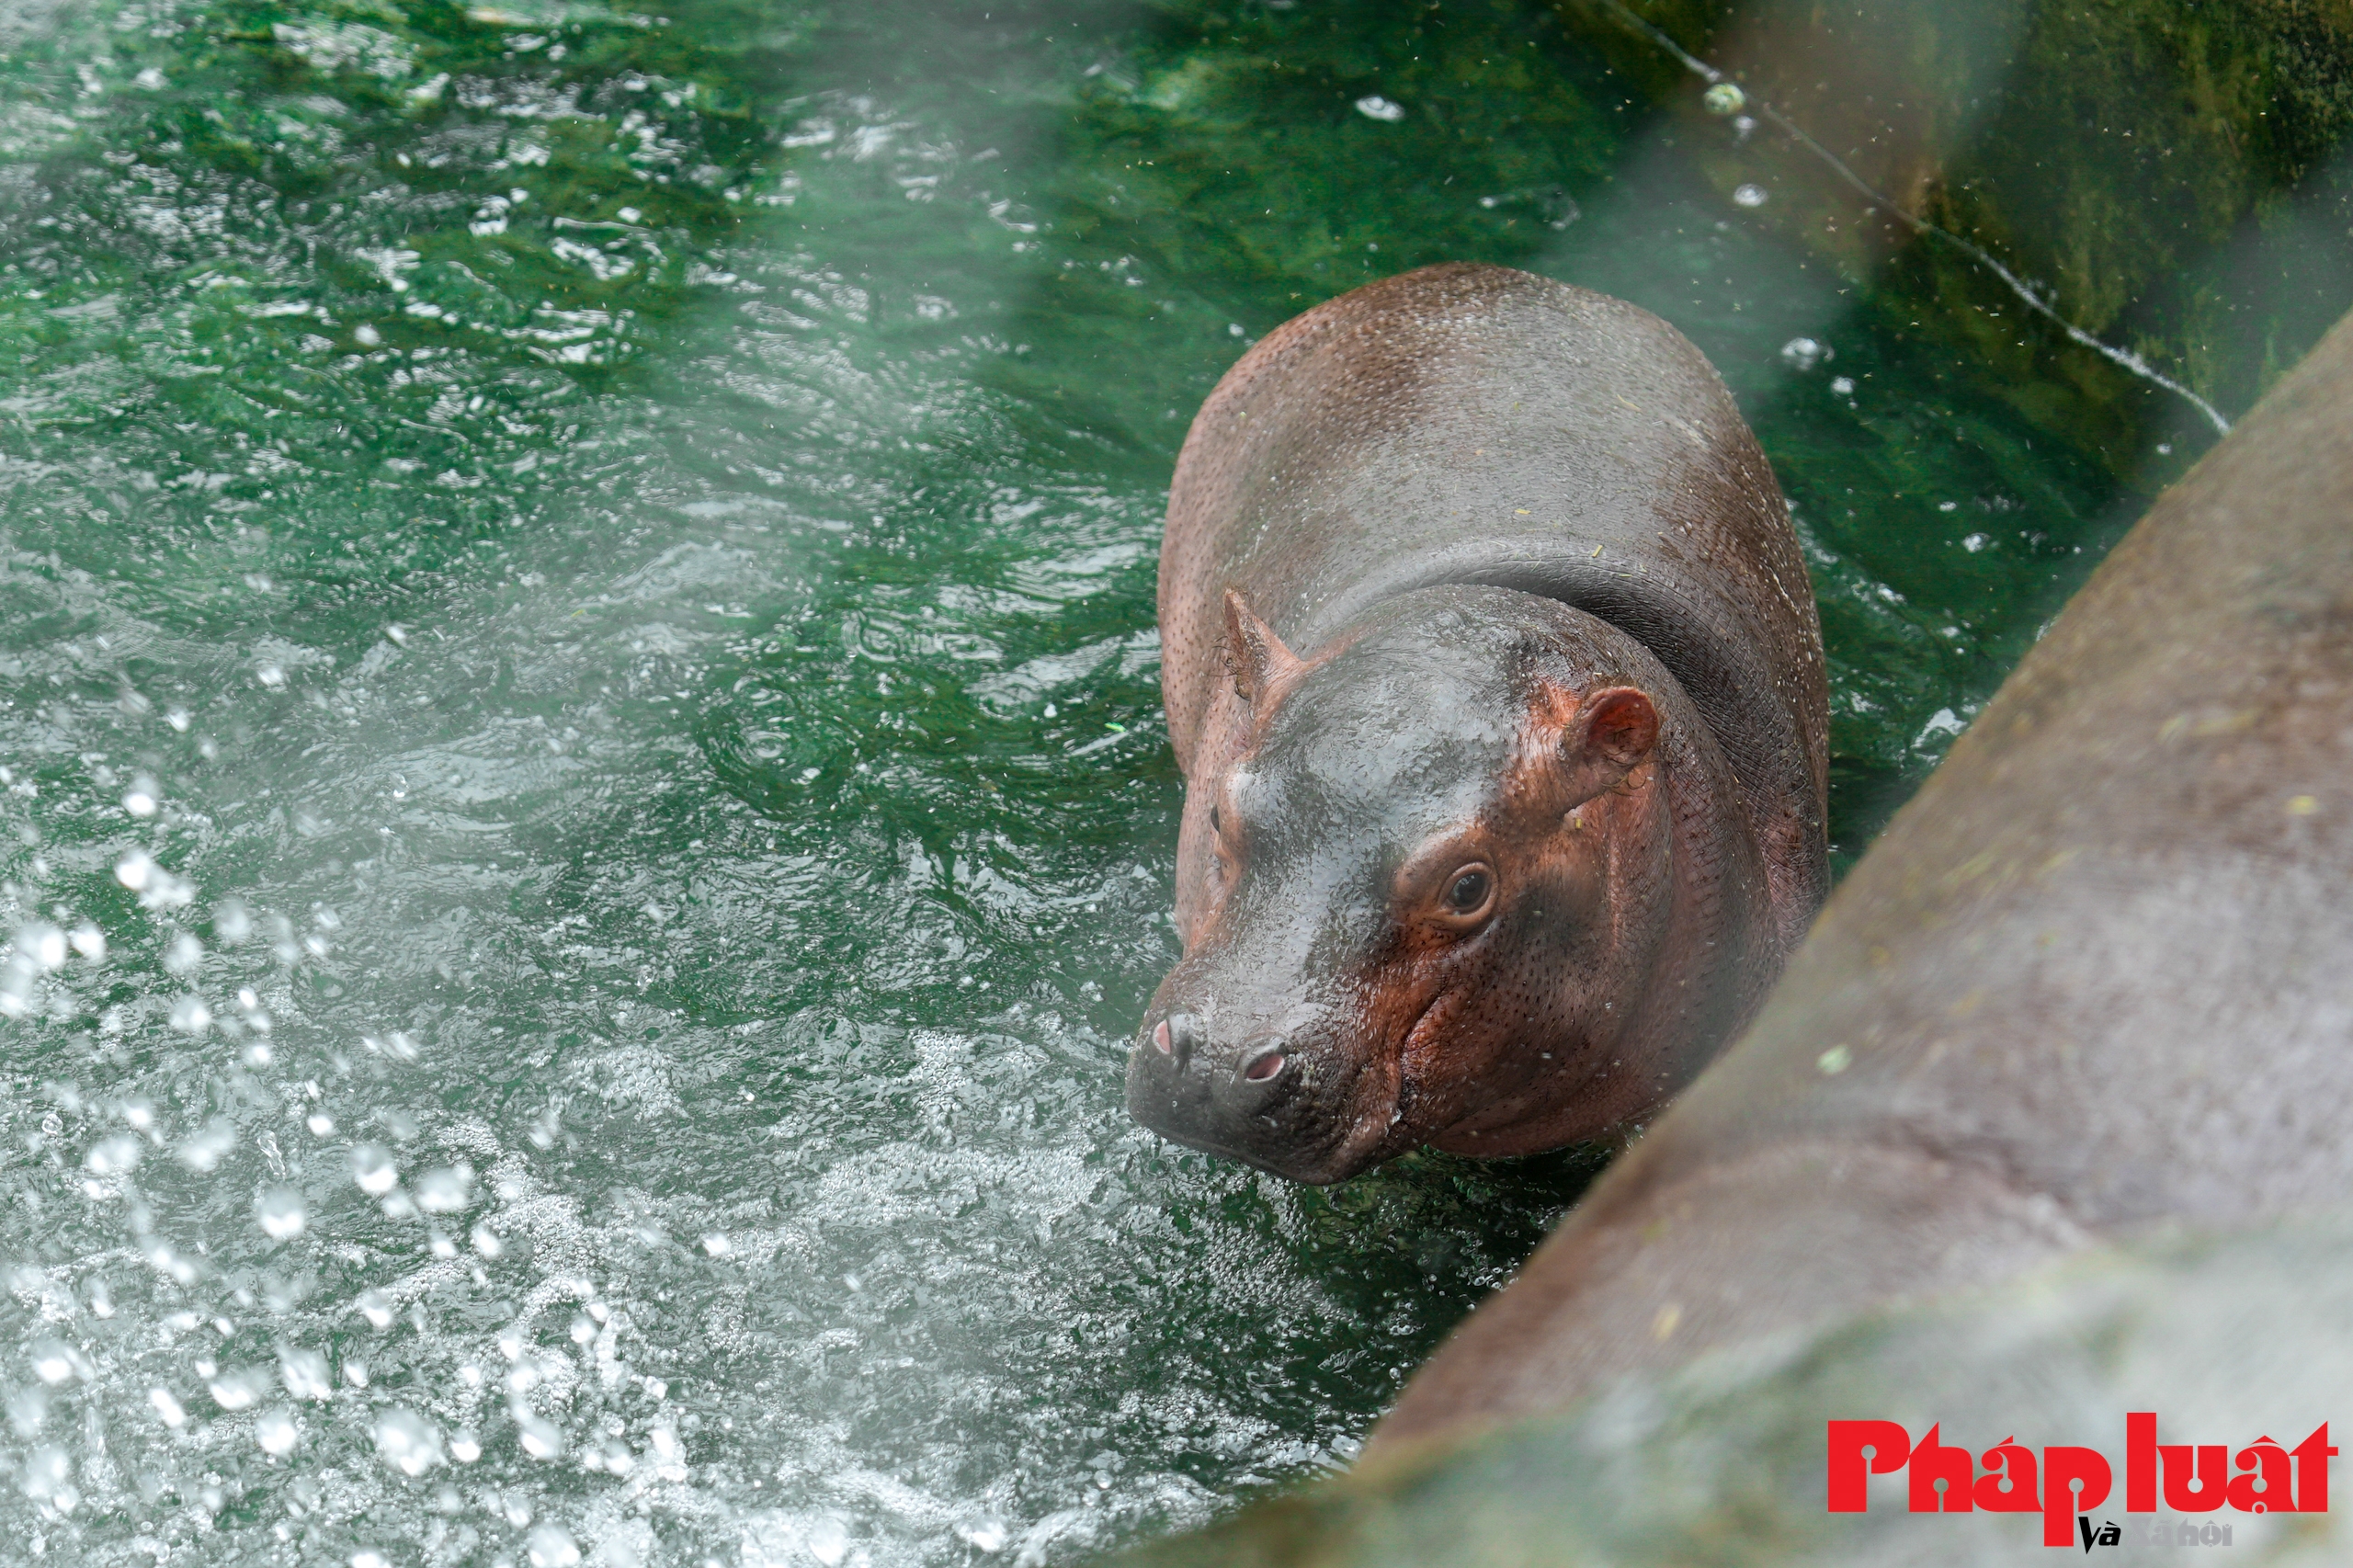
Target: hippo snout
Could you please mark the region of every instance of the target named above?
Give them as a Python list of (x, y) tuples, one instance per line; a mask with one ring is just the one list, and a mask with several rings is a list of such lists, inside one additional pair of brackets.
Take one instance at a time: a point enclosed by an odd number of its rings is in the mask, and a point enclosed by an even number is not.
[(1336, 1076), (1307, 1070), (1316, 1050), (1290, 1035), (1261, 1030), (1224, 1039), (1200, 1013), (1176, 1009), (1152, 1018), (1142, 1031), (1130, 1059), (1127, 1084), (1128, 1108), (1138, 1121), (1172, 1141), (1245, 1162), (1293, 1180), (1324, 1184), (1355, 1174), (1357, 1161), (1341, 1169), (1332, 1158), (1352, 1121), (1344, 1106), (1326, 1103), (1317, 1080)]

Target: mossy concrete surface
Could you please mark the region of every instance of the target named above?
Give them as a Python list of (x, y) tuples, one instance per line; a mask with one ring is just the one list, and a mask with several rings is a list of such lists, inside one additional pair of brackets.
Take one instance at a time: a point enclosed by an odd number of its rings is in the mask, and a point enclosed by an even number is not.
[(2125, 1512), (2125, 1414), (2154, 1411), (2164, 1443), (2228, 1444), (2234, 1454), (2265, 1435), (2294, 1447), (2323, 1421), (2345, 1421), (2353, 1358), (2353, 1212), (2331, 1212), (2229, 1239), (2178, 1238), (2092, 1255), (1990, 1291), (1722, 1353), (1665, 1375), (1631, 1379), (1563, 1415), (1498, 1431), (1466, 1446), (1415, 1451), (1255, 1508), (1222, 1526), (1120, 1559), (1130, 1568), (1507, 1568), (1784, 1565), (2015, 1564), (2042, 1551), (2040, 1513), (1912, 1514), (1902, 1473), (1871, 1481), (1868, 1512), (1827, 1511), (1825, 1425), (1834, 1418), (1893, 1420), (1915, 1444), (1936, 1425), (1942, 1443), (1982, 1452), (2011, 1437), (2029, 1449), (2080, 1444), (2108, 1457), (2114, 1490), (2087, 1515), (2137, 1546), (2151, 1525), (2230, 1527), (2232, 1564), (2340, 1563), (2353, 1557), (2353, 1536), (2338, 1513), (2254, 1515), (2234, 1510)]

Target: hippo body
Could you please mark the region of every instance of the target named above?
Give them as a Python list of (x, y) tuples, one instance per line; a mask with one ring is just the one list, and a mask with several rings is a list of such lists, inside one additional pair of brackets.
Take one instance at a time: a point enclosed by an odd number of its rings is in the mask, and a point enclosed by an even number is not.
[(2111, 553), (1847, 880), (1752, 1028), (1597, 1185), (1502, 1292), (1481, 1305), (1410, 1382), (1367, 1452), (1559, 1410), (1613, 1383), (1909, 1299), (1991, 1286), (2072, 1254), (2182, 1229), (2225, 1233), (2344, 1199), (2353, 1186), (2353, 317), (2347, 317)]
[(1825, 892), (1826, 699), (1818, 619), (1785, 502), (1723, 386), (1696, 348), (1663, 322), (1623, 302), (1502, 267), (1448, 264), (1382, 280), (1321, 305), (1267, 335), (1224, 377), (1194, 422), (1174, 475), (1159, 581), (1164, 699), (1188, 789), (1178, 846), (1177, 921), (1187, 954), (1155, 995), (1130, 1065), (1130, 1108), (1164, 1134), (1302, 1181), (1331, 1182), (1423, 1143), (1479, 1154), (1519, 1154), (1604, 1134), (1649, 1114), (1752, 1014)]

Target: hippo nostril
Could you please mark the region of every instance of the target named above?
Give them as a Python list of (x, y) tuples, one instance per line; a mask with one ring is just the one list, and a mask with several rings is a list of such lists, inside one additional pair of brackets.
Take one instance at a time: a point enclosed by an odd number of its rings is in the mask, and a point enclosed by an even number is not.
[(1287, 1057), (1281, 1050), (1272, 1050), (1262, 1053), (1248, 1062), (1242, 1073), (1242, 1076), (1246, 1082), (1262, 1083), (1273, 1079), (1283, 1071), (1287, 1063)]
[(1194, 1020), (1189, 1015), (1178, 1013), (1169, 1015), (1157, 1024), (1152, 1033), (1153, 1043), (1157, 1051), (1172, 1059), (1176, 1066), (1181, 1069), (1188, 1064), (1196, 1039)]

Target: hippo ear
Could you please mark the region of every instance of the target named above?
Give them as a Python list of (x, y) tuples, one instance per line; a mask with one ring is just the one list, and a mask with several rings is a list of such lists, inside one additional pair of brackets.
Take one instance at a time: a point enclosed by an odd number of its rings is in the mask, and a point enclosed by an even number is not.
[(1238, 695), (1246, 702), (1256, 703), (1272, 687), (1302, 664), (1269, 626), (1252, 611), (1239, 591), (1229, 589), (1223, 597), (1227, 636), (1226, 659)]
[(1660, 721), (1654, 702), (1644, 692), (1630, 687), (1611, 687), (1586, 692), (1562, 730), (1558, 755), (1566, 770), (1566, 792), (1572, 807), (1614, 788), (1652, 752), (1657, 738)]

